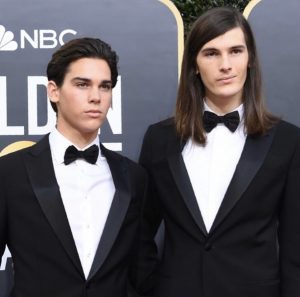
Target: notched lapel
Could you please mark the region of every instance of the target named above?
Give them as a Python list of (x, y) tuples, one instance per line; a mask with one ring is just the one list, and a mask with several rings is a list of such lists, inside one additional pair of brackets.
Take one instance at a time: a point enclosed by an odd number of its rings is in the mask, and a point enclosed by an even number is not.
[(179, 141), (181, 140), (174, 137), (170, 138), (168, 148), (168, 163), (175, 181), (183, 199), (187, 207), (196, 223), (205, 236), (207, 235), (207, 231), (196, 199), (184, 162), (181, 152), (185, 144), (186, 143)]
[(102, 154), (106, 157), (108, 163), (111, 171), (113, 180), (116, 190), (109, 213), (107, 219), (96, 253), (88, 278), (88, 280), (91, 279), (100, 268), (107, 257), (115, 241), (123, 222), (129, 206), (131, 197), (130, 195), (129, 186), (128, 175), (127, 171), (128, 171), (126, 159), (119, 155), (113, 152), (108, 150), (101, 144), (101, 150)]
[(25, 155), (24, 160), (27, 170), (30, 182), (41, 207), (46, 217), (71, 260), (79, 272), (84, 275), (69, 224), (66, 213), (64, 208), (59, 189), (55, 176), (51, 155), (48, 137), (47, 135), (38, 143)]
[(261, 167), (271, 146), (274, 134), (274, 127), (265, 135), (260, 137), (256, 137), (248, 136), (242, 153), (233, 176), (223, 200), (214, 222), (211, 228), (210, 232), (213, 232), (216, 227), (222, 222), (232, 209), (242, 196), (245, 191)]

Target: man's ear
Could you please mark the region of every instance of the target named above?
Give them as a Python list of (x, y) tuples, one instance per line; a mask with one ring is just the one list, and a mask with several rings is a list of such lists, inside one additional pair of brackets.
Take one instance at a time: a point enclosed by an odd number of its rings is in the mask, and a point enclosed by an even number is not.
[(48, 81), (47, 88), (47, 92), (48, 98), (49, 98), (51, 102), (56, 103), (59, 101), (59, 89), (55, 82), (53, 80), (49, 80), (51, 81)]

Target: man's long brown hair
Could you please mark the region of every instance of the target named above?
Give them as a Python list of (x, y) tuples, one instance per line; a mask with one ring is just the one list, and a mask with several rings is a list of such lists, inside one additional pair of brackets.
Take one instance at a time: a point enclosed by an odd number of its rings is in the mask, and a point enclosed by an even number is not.
[(189, 34), (185, 45), (178, 91), (175, 116), (175, 123), (177, 132), (181, 139), (186, 140), (191, 137), (196, 142), (202, 144), (206, 144), (206, 134), (203, 125), (202, 117), (204, 109), (203, 99), (205, 96), (205, 89), (202, 81), (200, 75), (197, 75), (197, 68), (196, 59), (199, 52), (206, 43), (232, 29), (239, 27), (243, 31), (249, 55), (249, 65), (243, 91), (244, 117), (245, 129), (248, 135), (262, 135), (279, 120), (278, 118), (268, 112), (265, 107), (262, 92), (262, 80), (255, 42), (251, 28), (247, 21), (240, 12), (232, 8), (223, 7), (212, 9), (200, 16), (193, 26)]

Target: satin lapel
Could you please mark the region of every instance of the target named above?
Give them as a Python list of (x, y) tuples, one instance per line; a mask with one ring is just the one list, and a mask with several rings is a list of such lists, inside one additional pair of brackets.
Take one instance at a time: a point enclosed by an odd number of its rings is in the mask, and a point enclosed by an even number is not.
[(91, 279), (100, 268), (107, 257), (115, 241), (124, 220), (125, 216), (127, 212), (130, 201), (130, 197), (128, 181), (127, 164), (126, 159), (119, 155), (113, 152), (106, 149), (101, 145), (101, 150), (102, 154), (106, 157), (108, 163), (111, 171), (113, 180), (116, 190), (103, 232), (102, 236), (99, 243), (96, 253), (88, 278), (88, 280)]
[(184, 162), (181, 152), (183, 148), (184, 144), (179, 139), (175, 137), (169, 140), (168, 155), (168, 163), (172, 173), (174, 179), (184, 201), (194, 220), (200, 229), (203, 233), (203, 234), (207, 235), (207, 231), (199, 208), (186, 168)]
[(48, 136), (46, 136), (39, 142), (25, 155), (24, 160), (27, 170), (30, 182), (32, 186), (33, 190), (46, 217), (72, 262), (80, 273), (84, 275), (69, 224), (62, 201), (58, 185), (55, 176), (51, 155)]
[(222, 222), (232, 209), (239, 200), (255, 176), (262, 165), (271, 146), (274, 134), (274, 127), (265, 136), (259, 137), (254, 137), (248, 136), (240, 159), (228, 188), (214, 222), (210, 231), (210, 233)]

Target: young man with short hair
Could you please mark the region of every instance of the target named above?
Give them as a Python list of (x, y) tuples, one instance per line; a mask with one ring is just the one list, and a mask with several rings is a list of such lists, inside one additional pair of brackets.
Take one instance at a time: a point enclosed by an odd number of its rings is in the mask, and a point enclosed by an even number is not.
[(146, 183), (145, 171), (135, 163), (115, 152), (106, 149), (98, 140), (98, 131), (105, 120), (112, 98), (112, 90), (118, 81), (117, 56), (108, 44), (96, 38), (80, 38), (69, 41), (54, 53), (47, 67), (48, 83), (48, 96), (57, 115), (56, 128), (35, 145), (0, 158), (0, 256), (7, 244), (12, 255), (14, 266), (14, 285), (10, 296), (35, 297), (127, 297), (127, 287), (131, 279), (139, 225), (140, 211)]

